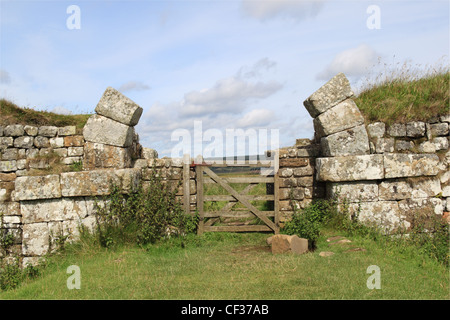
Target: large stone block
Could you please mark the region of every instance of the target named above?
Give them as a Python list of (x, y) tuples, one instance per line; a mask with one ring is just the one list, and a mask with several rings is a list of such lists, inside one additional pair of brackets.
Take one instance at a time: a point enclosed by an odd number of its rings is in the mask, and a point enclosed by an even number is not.
[(81, 197), (79, 198), (66, 198), (43, 200), (21, 201), (20, 206), (23, 223), (33, 223), (54, 221), (75, 220), (79, 220), (86, 217), (90, 214), (92, 214), (93, 208), (90, 202), (85, 200), (85, 198)]
[(438, 165), (439, 163), (439, 157), (435, 154), (403, 154), (393, 153), (391, 154), (384, 154), (385, 178), (409, 177), (420, 176), (432, 176), (436, 175), (439, 171)]
[(23, 227), (23, 235), (22, 254), (25, 256), (40, 256), (44, 255), (48, 252), (49, 248), (49, 237), (50, 235), (47, 223), (43, 222), (42, 223), (24, 224)]
[(141, 177), (141, 171), (138, 169), (118, 169), (116, 170), (108, 169), (97, 170), (78, 172), (61, 173), (61, 192), (64, 197), (89, 196), (108, 195), (111, 191), (112, 184), (115, 184), (125, 192), (133, 190), (137, 187)]
[(91, 170), (95, 168), (126, 168), (131, 166), (132, 158), (130, 147), (126, 148), (119, 147), (98, 143), (86, 142), (84, 148), (83, 168), (86, 169)]
[(338, 156), (357, 155), (364, 155), (370, 153), (370, 149), (368, 135), (364, 125), (359, 126), (326, 136), (321, 138), (322, 156), (330, 156), (334, 157)]
[(355, 95), (351, 89), (350, 84), (348, 80), (343, 73), (339, 73), (320, 88), (315, 92), (308, 98), (303, 103), (310, 115), (314, 118), (328, 109), (336, 105), (342, 101)]
[(372, 180), (384, 179), (384, 174), (383, 155), (373, 155), (351, 156), (327, 158), (317, 158), (316, 160), (317, 180), (322, 181), (340, 182), (345, 181)]
[(28, 200), (45, 199), (60, 198), (61, 196), (60, 179), (59, 175), (48, 175), (46, 176), (27, 176), (17, 177), (15, 183), (15, 200)]
[(331, 198), (332, 197), (338, 197), (338, 201), (343, 201), (345, 198), (348, 202), (371, 201), (378, 201), (378, 185), (376, 181), (369, 181), (361, 182), (351, 182), (327, 183), (327, 196)]
[(298, 236), (294, 235), (277, 234), (267, 239), (267, 243), (271, 246), (273, 255), (274, 254), (288, 253), (301, 254), (308, 252), (308, 240), (303, 238), (299, 238)]
[(314, 119), (314, 127), (316, 134), (320, 137), (325, 136), (351, 128), (364, 124), (364, 119), (360, 111), (353, 100), (347, 99), (333, 107), (327, 110)]
[(141, 107), (115, 89), (108, 87), (105, 91), (98, 104), (96, 107), (95, 112), (100, 115), (104, 116), (119, 122), (128, 126), (134, 126), (138, 123), (143, 111)]
[(83, 136), (86, 141), (94, 142), (121, 147), (126, 147), (131, 146), (134, 136), (134, 128), (121, 123), (110, 119), (100, 115), (92, 115), (88, 120), (83, 130)]
[(384, 233), (388, 234), (398, 230), (405, 230), (410, 227), (410, 223), (407, 221), (406, 216), (400, 209), (397, 201), (377, 201), (373, 202), (369, 202), (351, 203), (349, 206), (349, 213), (352, 215), (357, 215), (360, 222), (366, 225), (377, 227)]
[(408, 199), (402, 200), (398, 202), (399, 209), (407, 216), (409, 221), (413, 221), (419, 217), (431, 217), (434, 215), (442, 215), (444, 208), (444, 204), (442, 200), (437, 198), (418, 198), (414, 199)]

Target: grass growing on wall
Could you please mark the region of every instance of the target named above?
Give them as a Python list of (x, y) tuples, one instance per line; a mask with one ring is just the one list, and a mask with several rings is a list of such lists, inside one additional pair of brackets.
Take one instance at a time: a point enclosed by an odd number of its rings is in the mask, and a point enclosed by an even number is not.
[(5, 99), (0, 99), (0, 125), (5, 126), (11, 124), (19, 124), (37, 126), (43, 126), (48, 125), (60, 127), (72, 125), (76, 126), (78, 128), (83, 128), (90, 115), (63, 115), (45, 111), (39, 111), (29, 108), (21, 108), (12, 102)]
[(437, 116), (449, 114), (450, 82), (450, 74), (448, 65), (422, 68), (412, 66), (407, 63), (402, 64), (404, 65), (391, 67), (385, 65), (383, 70), (377, 75), (367, 80), (358, 91), (360, 92), (355, 99), (357, 105), (365, 117), (367, 122), (372, 122), (381, 121), (390, 124), (396, 122), (402, 123), (415, 120), (422, 121), (426, 121)]

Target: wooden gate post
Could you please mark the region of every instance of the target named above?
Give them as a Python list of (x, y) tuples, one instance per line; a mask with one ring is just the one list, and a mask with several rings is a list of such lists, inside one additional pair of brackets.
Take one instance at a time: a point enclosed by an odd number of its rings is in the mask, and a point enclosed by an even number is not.
[(199, 221), (198, 225), (197, 234), (200, 235), (204, 232), (204, 207), (203, 186), (203, 166), (202, 168), (203, 161), (201, 161), (200, 164), (196, 164), (195, 168), (196, 172), (197, 190), (197, 208), (199, 215)]
[(190, 214), (190, 155), (188, 154), (184, 154), (183, 157), (183, 202), (185, 213), (186, 214)]

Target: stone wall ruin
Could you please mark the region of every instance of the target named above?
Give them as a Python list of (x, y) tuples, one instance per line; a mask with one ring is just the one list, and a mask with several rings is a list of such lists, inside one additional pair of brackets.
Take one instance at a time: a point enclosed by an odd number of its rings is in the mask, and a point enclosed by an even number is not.
[[(14, 235), (14, 245), (10, 253), (21, 257), (23, 265), (35, 262), (54, 248), (60, 234), (76, 240), (80, 224), (91, 229), (95, 227), (94, 202), (96, 197), (109, 194), (110, 180), (114, 181), (125, 190), (133, 190), (141, 182), (148, 183), (150, 170), (155, 167), (161, 175), (171, 183), (177, 184), (185, 178), (188, 183), (178, 189), (177, 196), (191, 214), (196, 210), (196, 180), (194, 168), (183, 165), (183, 159), (158, 158), (156, 150), (141, 147), (134, 129), (142, 113), (142, 108), (113, 88), (107, 88), (95, 109), (96, 114), (91, 116), (82, 130), (73, 127), (34, 126), (13, 124), (0, 128), (0, 212), (2, 216), (3, 231)], [(449, 115), (437, 117), (425, 123), (418, 121), (388, 125), (381, 122), (367, 124), (352, 98), (353, 93), (345, 76), (341, 72), (305, 100), (304, 105), (314, 120), (315, 139), (297, 139), (295, 146), (278, 149), (279, 167), (278, 173), (280, 224), (289, 218), (295, 208), (305, 208), (313, 199), (337, 196), (347, 201), (350, 212), (358, 212), (360, 221), (379, 224), (388, 232), (410, 227), (415, 213), (443, 216), (445, 211), (450, 211), (450, 188)], [(56, 163), (60, 171), (51, 172)]]

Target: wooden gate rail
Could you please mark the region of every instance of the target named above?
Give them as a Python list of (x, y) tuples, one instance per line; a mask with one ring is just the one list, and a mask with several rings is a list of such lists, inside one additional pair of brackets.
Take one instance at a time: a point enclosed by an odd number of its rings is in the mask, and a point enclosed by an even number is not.
[[(253, 232), (270, 231), (275, 233), (279, 232), (278, 221), (278, 178), (277, 174), (271, 177), (266, 176), (248, 177), (220, 177), (209, 168), (212, 167), (224, 167), (230, 165), (195, 165), (197, 184), (197, 208), (200, 219), (198, 229), (198, 233), (219, 231), (238, 232)], [(211, 226), (219, 217), (233, 217), (238, 218), (257, 216), (265, 225), (222, 226)], [(274, 195), (250, 195), (246, 194), (254, 185), (260, 183), (274, 183)], [(203, 195), (204, 183), (217, 183), (231, 195)], [(204, 201), (229, 201), (223, 210), (206, 212), (204, 210)], [(274, 211), (262, 211), (253, 206), (249, 201), (262, 200), (274, 201)], [(228, 183), (251, 183), (243, 191), (239, 192), (232, 188)], [(254, 164), (237, 164), (233, 166), (246, 167), (269, 167), (269, 165), (260, 163)], [(247, 208), (240, 208), (235, 211), (229, 209), (239, 202)], [(267, 217), (275, 217), (273, 222)], [(211, 218), (205, 224), (205, 218)], [(204, 172), (209, 177), (203, 177)]]

